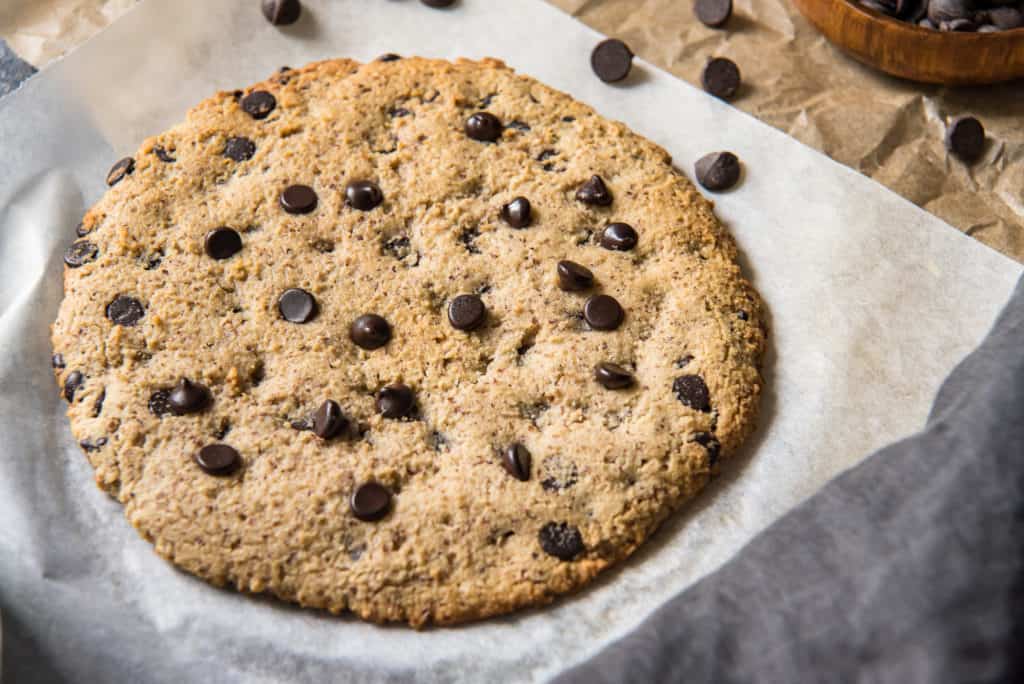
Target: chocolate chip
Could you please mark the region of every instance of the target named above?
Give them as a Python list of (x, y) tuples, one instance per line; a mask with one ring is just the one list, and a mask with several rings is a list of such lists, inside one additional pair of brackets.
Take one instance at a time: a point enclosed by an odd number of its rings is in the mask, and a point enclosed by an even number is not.
[(108, 186), (113, 186), (120, 182), (126, 176), (132, 174), (135, 168), (135, 162), (133, 158), (129, 157), (125, 157), (116, 162), (109, 171), (106, 177), (106, 182)]
[(58, 353), (56, 353), (51, 356), (51, 364), (52, 368), (57, 369), (61, 369), (65, 368), (65, 361), (63, 355)]
[(624, 312), (617, 300), (606, 294), (590, 297), (584, 305), (584, 318), (591, 327), (598, 330), (614, 330), (623, 322)]
[(267, 21), (276, 26), (290, 25), (297, 21), (301, 13), (301, 5), (299, 0), (262, 0), (262, 12)]
[(518, 120), (514, 120), (508, 123), (508, 127), (519, 131), (526, 132), (531, 130), (531, 127), (527, 124)]
[(467, 331), (475, 330), (483, 323), (486, 317), (486, 308), (481, 298), (474, 294), (464, 294), (456, 297), (450, 302), (448, 309), (448, 318), (452, 326), (458, 330)]
[(91, 228), (87, 228), (84, 223), (85, 222), (80, 222), (76, 227), (75, 232), (77, 237), (83, 237), (87, 235), (91, 232)]
[(81, 372), (76, 370), (71, 372), (66, 376), (63, 388), (63, 393), (65, 398), (68, 403), (72, 403), (77, 390), (84, 385), (85, 377)]
[(148, 271), (157, 268), (162, 262), (163, 252), (159, 250), (153, 253), (141, 256), (140, 259), (143, 265), (143, 269)]
[(93, 417), (98, 417), (102, 412), (103, 407), (105, 402), (106, 394), (106, 388), (102, 388), (95, 401), (93, 407), (93, 411), (92, 413)]
[(378, 393), (376, 399), (376, 407), (378, 411), (384, 418), (393, 419), (399, 419), (408, 417), (412, 414), (415, 407), (415, 397), (413, 392), (408, 386), (399, 383), (384, 387)]
[(698, 20), (707, 26), (714, 28), (722, 27), (731, 16), (733, 8), (732, 4), (732, 0), (697, 0), (694, 10)]
[(82, 449), (87, 452), (92, 452), (97, 451), (107, 444), (108, 441), (106, 437), (101, 437), (99, 438), (82, 440), (79, 444)]
[(118, 295), (115, 299), (108, 304), (106, 308), (106, 315), (115, 325), (126, 326), (133, 326), (144, 316), (145, 312), (144, 307), (138, 299), (124, 295)]
[(286, 188), (281, 194), (279, 198), (280, 206), (287, 212), (291, 214), (307, 214), (313, 211), (318, 205), (318, 198), (315, 191), (311, 187), (303, 185), (293, 185)]
[(593, 175), (590, 179), (580, 186), (575, 195), (576, 199), (584, 204), (600, 206), (608, 206), (612, 204), (613, 198), (611, 193), (601, 177), (597, 175)]
[(509, 225), (514, 228), (519, 229), (529, 226), (532, 220), (532, 211), (530, 202), (527, 198), (519, 196), (503, 206), (500, 213), (501, 218)]
[(148, 401), (148, 408), (150, 412), (157, 416), (162, 416), (170, 413), (172, 409), (169, 402), (170, 390), (162, 389), (153, 392)]
[(743, 310), (741, 310), (737, 312), (737, 316), (740, 320), (745, 321), (749, 320), (749, 315), (747, 311)]
[(66, 250), (64, 256), (64, 261), (67, 266), (71, 268), (77, 268), (93, 261), (97, 258), (99, 251), (97, 245), (91, 242), (84, 240), (80, 240), (71, 244)]
[(366, 350), (374, 350), (384, 346), (390, 341), (392, 334), (391, 327), (384, 318), (376, 314), (364, 314), (355, 319), (350, 327), (349, 336), (353, 343)]
[(212, 444), (203, 447), (194, 454), (194, 460), (199, 467), (208, 474), (218, 476), (225, 476), (234, 473), (241, 464), (241, 457), (235, 449), (225, 444)]
[(225, 419), (222, 419), (218, 427), (213, 434), (217, 440), (222, 440), (231, 429), (231, 423)]
[(960, 116), (951, 121), (947, 130), (945, 142), (950, 152), (966, 163), (976, 162), (983, 155), (985, 142), (985, 131), (979, 120), (971, 116)]
[(317, 252), (324, 253), (332, 253), (335, 247), (334, 243), (329, 240), (318, 239), (314, 241), (312, 246)]
[(732, 99), (739, 89), (741, 82), (740, 72), (736, 64), (727, 58), (713, 58), (707, 62), (702, 72), (701, 79), (703, 87), (707, 92), (724, 100)]
[(706, 449), (708, 456), (708, 466), (713, 469), (719, 458), (721, 445), (715, 436), (709, 433), (702, 432), (694, 435), (694, 441), (702, 446)]
[(988, 10), (988, 20), (997, 30), (1009, 30), (1024, 27), (1024, 5), (1019, 9), (1007, 6), (1008, 7), (999, 7)]
[(283, 319), (292, 323), (303, 324), (307, 323), (314, 319), (318, 312), (318, 306), (316, 300), (312, 294), (300, 288), (291, 288), (282, 293), (278, 300), (278, 310)]
[(242, 240), (240, 234), (236, 231), (230, 228), (222, 227), (209, 232), (206, 236), (205, 241), (205, 250), (208, 256), (217, 260), (221, 260), (229, 258), (240, 251), (242, 248)]
[(595, 378), (599, 384), (608, 389), (612, 390), (626, 388), (632, 385), (634, 381), (634, 376), (626, 369), (618, 365), (608, 362), (604, 362), (597, 365), (595, 369)]
[(421, 0), (422, 4), (434, 8), (445, 8), (450, 6), (454, 4), (456, 0)]
[(475, 241), (480, 235), (479, 231), (475, 228), (470, 228), (461, 232), (458, 239), (464, 246), (467, 251), (472, 254), (480, 254), (481, 250), (476, 246)]
[(733, 187), (738, 181), (741, 174), (741, 164), (734, 153), (722, 151), (709, 154), (699, 159), (695, 165), (695, 174), (698, 181), (704, 188), (714, 192), (724, 191)]
[(386, 488), (378, 483), (371, 481), (358, 486), (352, 494), (350, 500), (350, 507), (355, 517), (362, 521), (371, 522), (383, 518), (389, 510), (391, 501), (391, 494)]
[(242, 162), (250, 159), (254, 156), (256, 149), (256, 145), (251, 139), (244, 137), (231, 137), (226, 141), (223, 153), (224, 156), (237, 162)]
[(250, 115), (253, 119), (260, 120), (264, 119), (276, 108), (277, 102), (274, 95), (266, 91), (259, 90), (250, 93), (241, 99), (240, 105), (244, 111)]
[(377, 207), (383, 202), (384, 196), (379, 186), (370, 181), (361, 180), (349, 183), (346, 189), (346, 203), (353, 208), (363, 211), (369, 211)]
[(464, 128), (468, 137), (475, 140), (485, 142), (493, 142), (500, 138), (503, 130), (503, 126), (500, 120), (495, 116), (487, 112), (478, 112), (469, 117), (465, 123)]
[(207, 387), (183, 377), (167, 397), (167, 403), (171, 411), (178, 416), (200, 412), (208, 406), (211, 400), (211, 393)]
[(681, 403), (698, 411), (707, 413), (711, 410), (709, 390), (703, 378), (697, 375), (683, 375), (676, 378), (673, 384), (673, 391)]
[(636, 245), (638, 241), (638, 235), (635, 229), (631, 226), (625, 223), (612, 223), (605, 228), (600, 239), (600, 245), (606, 249), (618, 251), (627, 251), (633, 249)]
[(694, 356), (690, 354), (686, 354), (679, 358), (675, 362), (675, 366), (681, 369), (688, 365), (694, 358)]
[(580, 291), (588, 289), (593, 286), (594, 280), (593, 273), (587, 268), (577, 263), (566, 260), (558, 261), (557, 268), (558, 284), (561, 289), (567, 291)]
[(539, 544), (544, 552), (563, 561), (570, 561), (585, 551), (585, 546), (578, 528), (565, 522), (549, 522), (542, 527), (538, 534)]
[(506, 448), (502, 456), (502, 466), (512, 476), (521, 481), (526, 481), (530, 479), (531, 463), (531, 454), (522, 443), (515, 443)]
[(320, 438), (325, 440), (333, 438), (342, 432), (348, 427), (349, 421), (343, 414), (340, 405), (332, 400), (325, 400), (312, 416), (311, 429)]
[(596, 75), (603, 81), (607, 83), (620, 81), (626, 78), (630, 72), (634, 55), (628, 46), (619, 39), (607, 39), (597, 44), (591, 54), (591, 66)]
[(153, 152), (156, 157), (162, 162), (167, 163), (172, 163), (177, 160), (163, 147), (156, 144), (153, 148)]
[(402, 260), (412, 254), (411, 243), (410, 238), (406, 236), (397, 236), (386, 241), (383, 245), (383, 251), (388, 254), (397, 259)]
[(402, 57), (395, 53), (384, 53), (377, 58), (376, 61), (383, 62), (391, 62), (400, 60)]
[(965, 19), (973, 16), (975, 3), (971, 0), (930, 0), (928, 4), (928, 17), (934, 24), (940, 24), (943, 22), (949, 22), (958, 19)]

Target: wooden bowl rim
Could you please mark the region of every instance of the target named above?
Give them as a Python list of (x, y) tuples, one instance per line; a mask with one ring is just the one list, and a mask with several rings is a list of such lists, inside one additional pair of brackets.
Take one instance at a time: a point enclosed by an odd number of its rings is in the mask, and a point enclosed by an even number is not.
[(915, 23), (905, 21), (870, 8), (862, 4), (857, 0), (824, 0), (835, 5), (843, 5), (855, 12), (859, 12), (874, 21), (881, 21), (896, 25), (902, 29), (919, 34), (936, 35), (945, 40), (963, 40), (967, 42), (980, 39), (992, 40), (1016, 38), (1024, 35), (1024, 27), (987, 33), (980, 33), (976, 31), (961, 32), (957, 31), (942, 31), (919, 26)]

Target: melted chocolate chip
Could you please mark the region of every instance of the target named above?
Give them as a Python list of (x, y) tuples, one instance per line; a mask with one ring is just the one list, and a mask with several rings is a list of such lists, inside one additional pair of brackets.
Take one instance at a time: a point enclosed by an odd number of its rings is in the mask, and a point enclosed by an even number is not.
[(254, 119), (259, 120), (265, 119), (277, 107), (277, 102), (274, 95), (266, 91), (258, 90), (260, 91), (254, 91), (243, 97), (240, 101), (240, 107)]
[(227, 259), (240, 251), (243, 245), (241, 236), (238, 232), (232, 229), (224, 227), (216, 229), (207, 233), (204, 244), (207, 255), (214, 259), (219, 260)]
[(608, 389), (616, 390), (630, 387), (634, 382), (634, 376), (626, 369), (618, 365), (608, 362), (604, 362), (597, 365), (595, 369), (595, 378), (599, 384)]
[(368, 350), (374, 350), (384, 346), (390, 341), (392, 334), (391, 327), (384, 318), (376, 314), (364, 314), (355, 319), (349, 328), (349, 336), (352, 342), (361, 348)]
[(401, 383), (387, 386), (380, 390), (376, 398), (376, 407), (378, 411), (384, 418), (393, 419), (399, 419), (411, 416), (415, 407), (415, 396), (411, 388)]
[(557, 267), (558, 284), (561, 289), (567, 291), (580, 291), (588, 289), (593, 286), (594, 280), (593, 273), (587, 268), (577, 263), (566, 260), (558, 262)]
[(179, 416), (199, 412), (206, 408), (211, 401), (211, 393), (206, 386), (193, 382), (186, 378), (181, 378), (173, 390), (168, 394), (167, 405), (174, 414)]
[(71, 244), (66, 250), (64, 256), (64, 261), (67, 266), (71, 268), (78, 268), (97, 259), (99, 251), (97, 244), (84, 240), (80, 240)]
[(318, 199), (316, 193), (311, 187), (303, 185), (293, 185), (286, 188), (281, 194), (279, 198), (280, 206), (287, 212), (291, 214), (307, 214), (313, 211), (318, 206)]
[(241, 466), (241, 457), (235, 449), (225, 444), (212, 444), (203, 447), (194, 454), (194, 460), (201, 469), (208, 474), (218, 476), (225, 476), (233, 473)]
[(342, 412), (340, 405), (332, 400), (325, 400), (312, 416), (311, 429), (321, 439), (331, 439), (347, 429), (349, 422)]
[(703, 378), (697, 375), (685, 375), (677, 377), (673, 383), (673, 391), (681, 403), (700, 412), (710, 412), (711, 408), (709, 390)]
[(357, 519), (368, 522), (376, 521), (384, 517), (389, 512), (391, 501), (391, 494), (386, 488), (378, 483), (371, 481), (358, 486), (352, 494), (350, 500), (350, 508)]
[(624, 312), (620, 304), (612, 296), (601, 294), (589, 298), (584, 306), (584, 318), (591, 327), (597, 330), (614, 330), (623, 322)]
[(480, 297), (474, 294), (465, 294), (455, 297), (450, 303), (448, 309), (448, 318), (452, 326), (456, 329), (469, 332), (481, 326), (486, 318), (486, 307)]
[(585, 551), (585, 546), (580, 532), (577, 527), (565, 522), (549, 522), (540, 529), (538, 535), (539, 544), (544, 552), (563, 561), (570, 561)]
[(133, 173), (135, 168), (135, 162), (133, 158), (129, 157), (125, 157), (116, 162), (109, 171), (106, 177), (106, 181), (107, 185), (112, 187), (121, 181), (125, 177)]
[(314, 319), (318, 312), (318, 305), (312, 294), (300, 288), (292, 288), (285, 291), (278, 300), (278, 309), (283, 319), (292, 323), (303, 324), (307, 323)]
[(353, 208), (363, 211), (369, 211), (377, 207), (383, 202), (384, 196), (379, 186), (370, 181), (361, 180), (349, 183), (346, 189), (346, 203)]
[(529, 480), (532, 460), (530, 452), (520, 443), (515, 443), (506, 448), (502, 455), (502, 466), (512, 476), (521, 481), (525, 481)]
[(613, 196), (600, 176), (594, 174), (590, 179), (585, 182), (577, 191), (575, 195), (576, 199), (585, 204), (599, 206), (608, 206), (612, 204)]
[(634, 55), (631, 50), (623, 41), (616, 39), (607, 39), (597, 44), (591, 54), (591, 66), (596, 75), (603, 81), (607, 83), (617, 82), (626, 78), (630, 72)]
[(464, 128), (466, 135), (474, 140), (485, 142), (493, 142), (502, 136), (503, 126), (500, 120), (495, 116), (487, 112), (478, 112), (469, 117), (465, 123)]
[(119, 295), (106, 306), (106, 315), (115, 325), (126, 326), (134, 326), (145, 314), (145, 309), (139, 300), (129, 296), (123, 295)]
[(64, 397), (68, 403), (73, 403), (77, 390), (83, 386), (85, 382), (85, 377), (81, 372), (76, 370), (71, 372), (66, 376), (63, 388)]
[(635, 229), (625, 223), (610, 223), (602, 233), (600, 240), (600, 245), (606, 249), (618, 251), (627, 251), (633, 249), (636, 245), (638, 241), (638, 235)]
[(223, 153), (224, 156), (237, 162), (247, 161), (253, 157), (256, 151), (256, 146), (254, 142), (248, 138), (244, 137), (231, 137), (226, 141)]

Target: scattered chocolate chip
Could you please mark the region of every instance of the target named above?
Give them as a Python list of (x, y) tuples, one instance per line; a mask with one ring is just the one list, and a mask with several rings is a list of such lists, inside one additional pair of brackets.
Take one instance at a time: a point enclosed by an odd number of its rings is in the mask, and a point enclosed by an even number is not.
[(702, 72), (701, 77), (703, 88), (709, 93), (724, 100), (730, 100), (736, 95), (741, 83), (740, 73), (736, 63), (726, 58), (713, 58), (707, 62)]
[(238, 232), (230, 228), (222, 227), (209, 232), (206, 236), (204, 244), (207, 255), (216, 260), (221, 260), (229, 258), (240, 251), (242, 248), (242, 238)]
[(600, 206), (608, 206), (612, 204), (613, 198), (611, 193), (601, 177), (597, 175), (593, 175), (590, 179), (580, 186), (575, 195), (576, 199), (584, 204)]
[(115, 325), (126, 326), (133, 326), (146, 314), (143, 306), (139, 300), (125, 295), (119, 295), (106, 306), (106, 315)]
[(202, 447), (194, 455), (194, 460), (199, 467), (208, 474), (218, 476), (225, 476), (234, 473), (241, 464), (241, 457), (235, 449), (225, 444), (213, 444)]
[(485, 142), (493, 142), (500, 138), (503, 130), (503, 126), (500, 120), (495, 116), (487, 112), (478, 112), (469, 117), (465, 123), (464, 128), (468, 137), (475, 140)]
[(312, 416), (311, 429), (321, 439), (330, 439), (338, 435), (348, 427), (349, 421), (343, 414), (340, 405), (332, 400), (325, 400)]
[(200, 412), (208, 406), (212, 398), (209, 389), (205, 386), (183, 377), (169, 394), (167, 398), (167, 403), (171, 411), (178, 416)]
[(531, 454), (522, 443), (514, 443), (507, 448), (503, 453), (502, 458), (502, 466), (512, 476), (521, 481), (526, 481), (530, 479), (531, 463)]
[(240, 102), (240, 107), (254, 119), (259, 120), (265, 119), (276, 108), (277, 102), (274, 95), (266, 91), (258, 90), (260, 91), (254, 91), (243, 97)]
[(606, 249), (618, 251), (627, 251), (633, 249), (636, 245), (638, 241), (638, 235), (635, 229), (631, 226), (625, 223), (610, 223), (602, 233), (600, 240), (600, 245)]
[(150, 412), (157, 416), (162, 416), (170, 413), (172, 409), (169, 402), (170, 390), (162, 389), (153, 392), (148, 401), (148, 408)]
[(172, 163), (177, 160), (163, 147), (156, 144), (153, 148), (153, 152), (156, 157), (162, 162), (167, 163)]
[(718, 28), (724, 25), (731, 16), (733, 8), (732, 4), (732, 0), (697, 0), (694, 10), (698, 20), (709, 27)]
[(313, 295), (301, 288), (291, 288), (282, 293), (278, 300), (278, 309), (281, 316), (284, 320), (294, 323), (301, 324), (307, 323), (314, 319), (318, 312), (317, 302)]
[(527, 198), (519, 196), (503, 206), (500, 213), (501, 218), (510, 226), (517, 229), (521, 229), (529, 226), (532, 220), (532, 210), (530, 201)]
[(349, 183), (346, 189), (346, 203), (353, 208), (363, 211), (369, 211), (377, 207), (383, 202), (384, 196), (379, 186), (371, 181), (361, 180)]
[(450, 6), (454, 4), (456, 0), (421, 0), (422, 4), (434, 8), (445, 8)]
[(614, 330), (623, 322), (624, 312), (620, 304), (612, 297), (605, 294), (590, 297), (584, 305), (584, 318), (591, 327), (598, 330)]
[(585, 546), (578, 528), (565, 522), (549, 522), (542, 527), (538, 534), (539, 544), (544, 552), (563, 561), (570, 561), (585, 551)]
[(350, 497), (350, 507), (355, 517), (362, 521), (371, 522), (383, 518), (389, 510), (391, 501), (391, 494), (386, 488), (378, 483), (371, 481), (358, 486)]
[(716, 152), (704, 156), (695, 163), (695, 174), (699, 183), (709, 191), (717, 192), (731, 189), (738, 181), (741, 174), (741, 166), (737, 156), (730, 152)]
[(474, 294), (464, 294), (456, 297), (450, 302), (448, 309), (448, 318), (452, 326), (456, 329), (469, 332), (476, 329), (483, 323), (486, 317), (486, 308), (481, 298)]
[(630, 387), (634, 381), (634, 376), (626, 369), (618, 365), (608, 362), (604, 362), (597, 365), (595, 369), (595, 380), (604, 387), (612, 390)]
[(64, 261), (67, 266), (71, 268), (77, 268), (96, 260), (99, 252), (98, 246), (91, 242), (84, 240), (80, 240), (71, 244), (66, 250), (64, 256)]
[(73, 402), (76, 391), (84, 385), (85, 377), (81, 372), (76, 370), (71, 372), (66, 376), (63, 388), (63, 393), (66, 400), (69, 404)]
[(634, 55), (630, 49), (623, 41), (616, 39), (607, 39), (597, 44), (591, 54), (591, 66), (596, 75), (603, 81), (607, 83), (617, 82), (626, 78), (630, 72)]
[(231, 137), (226, 141), (223, 153), (224, 156), (237, 162), (242, 162), (250, 159), (254, 156), (256, 149), (256, 145), (251, 139), (244, 137)]
[(318, 205), (318, 198), (315, 191), (311, 187), (303, 185), (293, 185), (286, 188), (281, 194), (279, 200), (280, 206), (287, 212), (291, 214), (307, 214), (313, 211)]
[(107, 444), (108, 441), (106, 437), (101, 437), (99, 438), (82, 440), (79, 444), (82, 449), (87, 452), (93, 452), (97, 451)]
[(415, 397), (412, 389), (405, 385), (399, 383), (384, 387), (378, 393), (376, 399), (376, 407), (378, 411), (384, 418), (393, 419), (399, 419), (411, 416), (415, 407)]
[(276, 26), (290, 25), (297, 21), (301, 13), (301, 3), (297, 0), (262, 0), (262, 12), (267, 21)]
[(708, 465), (711, 469), (715, 466), (719, 458), (721, 445), (715, 436), (709, 433), (702, 432), (694, 435), (694, 441), (704, 447), (708, 454)]
[(558, 284), (561, 289), (567, 291), (580, 291), (588, 289), (593, 286), (594, 280), (593, 273), (587, 268), (577, 263), (566, 260), (558, 261), (557, 268)]
[(681, 403), (698, 411), (707, 413), (711, 410), (709, 390), (703, 378), (697, 375), (683, 375), (676, 378), (673, 384), (673, 391)]
[(391, 327), (384, 318), (376, 314), (364, 314), (355, 319), (350, 327), (349, 334), (351, 341), (358, 346), (367, 350), (374, 350), (384, 346), (390, 341), (392, 334)]
[(126, 176), (132, 174), (135, 168), (135, 162), (133, 158), (129, 157), (125, 157), (116, 162), (109, 171), (106, 177), (106, 181), (107, 185), (112, 187), (118, 183)]
[(383, 62), (391, 62), (400, 60), (402, 57), (395, 53), (384, 53), (378, 57), (376, 61)]
[(949, 151), (962, 161), (969, 164), (977, 161), (983, 155), (985, 142), (985, 131), (979, 120), (970, 116), (961, 116), (952, 120), (947, 129), (945, 142)]
[(65, 368), (65, 361), (63, 355), (58, 353), (56, 353), (51, 356), (51, 364), (52, 368), (57, 369), (61, 369)]

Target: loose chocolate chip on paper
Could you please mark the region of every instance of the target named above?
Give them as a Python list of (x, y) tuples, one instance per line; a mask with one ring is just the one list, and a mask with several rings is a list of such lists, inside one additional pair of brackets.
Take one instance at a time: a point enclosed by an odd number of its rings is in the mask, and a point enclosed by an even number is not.
[(593, 273), (587, 268), (577, 263), (567, 260), (563, 260), (557, 263), (557, 269), (558, 282), (560, 289), (567, 291), (580, 291), (588, 289), (593, 286), (594, 280)]
[(183, 377), (175, 387), (168, 395), (167, 400), (168, 407), (176, 415), (180, 416), (199, 412), (206, 408), (211, 401), (211, 393), (207, 387)]
[(633, 374), (621, 366), (608, 362), (604, 362), (597, 365), (595, 369), (595, 380), (604, 387), (613, 390), (627, 388), (633, 384), (634, 380)]
[(500, 120), (495, 116), (488, 112), (478, 112), (469, 117), (465, 123), (464, 128), (466, 135), (472, 139), (483, 142), (493, 142), (502, 136), (503, 126)]
[(709, 27), (718, 28), (724, 25), (730, 19), (733, 9), (732, 0), (697, 0), (694, 9), (696, 15), (699, 21)]
[(411, 416), (415, 407), (415, 396), (411, 388), (401, 383), (397, 383), (383, 388), (379, 391), (375, 401), (378, 412), (385, 418), (392, 419), (399, 419)]
[(501, 218), (510, 226), (517, 229), (528, 227), (532, 220), (532, 208), (529, 200), (524, 197), (517, 197), (510, 202), (502, 207), (500, 214)]
[(98, 246), (91, 242), (84, 240), (79, 240), (70, 245), (66, 250), (64, 256), (64, 261), (67, 266), (71, 268), (77, 268), (96, 260), (99, 252)]
[(374, 350), (384, 346), (390, 341), (392, 334), (391, 327), (384, 318), (376, 314), (363, 314), (355, 319), (350, 326), (349, 337), (354, 344), (366, 350)]
[(580, 186), (575, 195), (576, 199), (585, 204), (599, 206), (608, 206), (612, 204), (613, 198), (612, 194), (602, 179), (599, 175), (594, 175)]
[(681, 403), (698, 411), (707, 413), (711, 410), (709, 390), (703, 378), (697, 375), (684, 375), (676, 378), (673, 384), (673, 391)]
[(205, 250), (208, 256), (216, 260), (221, 260), (229, 258), (240, 251), (243, 245), (241, 236), (238, 232), (230, 228), (222, 227), (209, 232), (206, 236), (204, 243)]
[(317, 302), (313, 295), (301, 288), (289, 288), (278, 299), (278, 309), (283, 319), (292, 323), (303, 324), (307, 323), (314, 319), (318, 312)]
[(530, 476), (532, 456), (525, 446), (520, 443), (515, 443), (506, 448), (502, 456), (502, 466), (507, 472), (518, 480), (523, 481), (529, 480)]
[(348, 427), (349, 422), (342, 412), (340, 405), (332, 400), (325, 400), (313, 415), (311, 430), (322, 439), (330, 439), (338, 435)]
[(618, 222), (610, 224), (603, 230), (600, 240), (601, 246), (608, 250), (621, 251), (627, 251), (633, 249), (636, 245), (638, 241), (638, 235), (636, 230), (631, 226), (625, 223)]
[(469, 332), (481, 326), (486, 317), (486, 308), (481, 298), (474, 294), (465, 294), (455, 297), (450, 303), (448, 309), (448, 317), (451, 324), (456, 329)]
[(951, 120), (946, 133), (946, 145), (950, 152), (966, 163), (976, 162), (983, 155), (985, 142), (985, 131), (979, 120), (971, 116), (961, 116)]
[(237, 162), (242, 162), (250, 159), (254, 156), (256, 149), (255, 143), (250, 139), (246, 137), (237, 136), (229, 138), (226, 142), (223, 154), (224, 156)]
[(539, 544), (544, 552), (563, 561), (570, 561), (585, 551), (585, 547), (582, 536), (578, 528), (565, 522), (549, 522), (542, 527), (538, 534)]
[(717, 192), (727, 190), (735, 186), (741, 176), (741, 164), (735, 154), (725, 151), (707, 154), (695, 163), (695, 174), (698, 181), (707, 190)]
[(125, 157), (116, 162), (109, 171), (106, 177), (106, 182), (108, 186), (114, 186), (126, 177), (134, 172), (135, 168), (135, 162), (133, 158), (129, 157)]
[(212, 444), (203, 447), (194, 454), (194, 460), (201, 469), (208, 474), (218, 476), (225, 476), (234, 473), (241, 464), (240, 454), (233, 448), (225, 444)]
[(139, 300), (129, 296), (123, 295), (118, 295), (115, 299), (110, 302), (106, 308), (106, 315), (115, 325), (126, 326), (134, 326), (145, 314), (145, 309)]
[(703, 87), (707, 92), (724, 100), (730, 100), (736, 95), (741, 83), (740, 71), (734, 62), (726, 58), (713, 58), (707, 62), (702, 72), (701, 78)]
[(596, 45), (591, 54), (591, 66), (596, 75), (603, 81), (607, 83), (617, 82), (626, 78), (630, 72), (634, 55), (631, 50), (623, 41), (616, 39), (606, 39)]
[(584, 306), (584, 318), (591, 327), (597, 330), (614, 330), (623, 322), (624, 312), (620, 304), (611, 295), (601, 294), (589, 298)]
[(383, 202), (384, 196), (382, 191), (378, 185), (372, 181), (362, 180), (350, 182), (346, 188), (346, 203), (353, 208), (363, 211), (369, 211), (377, 207)]
[(298, 20), (301, 13), (301, 3), (297, 0), (262, 0), (262, 12), (267, 21), (276, 26), (290, 25), (294, 23)]
[(250, 115), (253, 119), (260, 120), (264, 119), (276, 108), (277, 102), (274, 95), (266, 91), (259, 90), (250, 93), (241, 99), (240, 105), (244, 111)]
[(280, 206), (287, 212), (291, 214), (307, 214), (313, 211), (318, 205), (318, 198), (315, 191), (311, 187), (303, 185), (293, 185), (286, 188), (281, 194), (279, 199)]
[(350, 508), (357, 519), (368, 522), (376, 521), (384, 517), (390, 508), (391, 494), (383, 485), (371, 481), (358, 486), (350, 497)]

